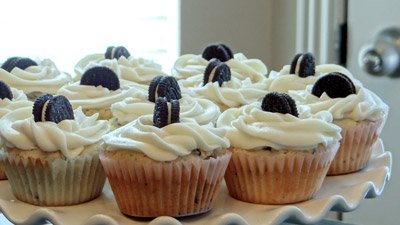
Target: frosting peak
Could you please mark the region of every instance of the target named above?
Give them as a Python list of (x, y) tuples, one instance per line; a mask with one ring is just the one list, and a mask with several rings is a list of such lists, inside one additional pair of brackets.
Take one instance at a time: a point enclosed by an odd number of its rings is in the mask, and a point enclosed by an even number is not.
[[(229, 60), (225, 62), (230, 68), (233, 76), (239, 79), (243, 80), (249, 78), (253, 83), (260, 82), (264, 82), (268, 71), (266, 66), (261, 60), (257, 59), (248, 59), (245, 55), (241, 53), (234, 54), (234, 58)], [(179, 57), (175, 63), (171, 74), (179, 80), (188, 78), (196, 75), (203, 74), (209, 62), (200, 55), (188, 54)]]
[[(136, 93), (134, 96), (127, 98), (122, 101), (115, 103), (111, 106), (111, 110), (113, 114), (117, 119), (119, 124), (124, 125), (134, 120), (143, 115), (148, 115), (153, 114), (154, 110), (154, 103), (147, 100), (147, 93)], [(194, 120), (201, 125), (207, 124), (211, 122), (215, 122), (220, 114), (220, 110), (217, 105), (210, 101), (206, 99), (194, 98), (188, 96), (184, 96), (179, 100), (180, 104), (180, 118), (190, 118)]]
[(89, 117), (85, 116), (80, 108), (74, 110), (75, 120), (64, 120), (57, 124), (52, 122), (35, 122), (31, 114), (32, 109), (27, 107), (16, 110), (4, 116), (0, 123), (0, 127), (4, 128), (0, 131), (6, 142), (6, 146), (13, 148), (14, 147), (23, 150), (30, 150), (38, 148), (45, 152), (53, 152), (60, 151), (65, 157), (70, 158), (79, 155), (85, 147), (90, 145), (99, 144), (103, 135), (107, 133), (109, 129), (108, 122), (104, 120), (97, 120), (98, 114), (93, 115)]
[(68, 74), (59, 71), (53, 62), (49, 59), (45, 59), (41, 61), (37, 61), (38, 66), (31, 66), (23, 70), (18, 68), (14, 68), (10, 73), (0, 68), (0, 79), (12, 87), (22, 90), (26, 93), (36, 92), (47, 93), (55, 94), (59, 88), (71, 81), (72, 77)]
[(76, 76), (73, 80), (79, 80), (84, 72), (89, 69), (93, 67), (100, 66), (104, 66), (109, 68), (117, 74), (120, 79), (124, 81), (124, 84), (129, 83), (133, 83), (144, 84), (149, 85), (152, 79), (157, 76), (166, 74), (161, 70), (161, 65), (156, 63), (151, 60), (142, 58), (136, 58), (131, 55), (128, 59), (122, 56), (118, 59), (106, 59), (104, 54), (92, 54), (85, 57), (78, 62), (75, 67)]
[(322, 94), (320, 98), (311, 94), (312, 84), (306, 88), (306, 91), (290, 91), (289, 93), (294, 99), (310, 108), (311, 115), (322, 111), (326, 111), (330, 112), (335, 120), (344, 119), (351, 119), (357, 121), (367, 120), (376, 121), (387, 116), (389, 108), (378, 96), (368, 89), (364, 87), (356, 87), (356, 94), (352, 94), (344, 98), (331, 98), (325, 93)]
[(211, 125), (200, 126), (191, 119), (184, 118), (178, 123), (173, 123), (161, 128), (153, 127), (152, 115), (145, 115), (118, 129), (104, 136), (103, 139), (109, 150), (120, 149), (125, 149), (140, 152), (157, 161), (169, 161), (174, 160), (181, 156), (189, 155), (192, 151), (196, 149), (209, 152), (229, 147), (229, 142), (225, 135), (225, 130), (220, 128), (215, 128)]
[[(267, 147), (271, 147), (275, 149), (311, 150), (315, 148), (319, 145), (327, 146), (340, 140), (340, 127), (321, 119), (322, 115), (320, 119), (312, 118), (298, 118), (289, 114), (273, 113), (261, 110), (261, 106), (259, 102), (239, 108), (235, 108), (229, 109), (222, 113), (217, 122), (217, 127), (227, 128), (227, 136), (231, 142), (232, 146), (249, 150), (260, 149)], [(325, 118), (329, 120), (330, 116)]]
[(62, 87), (56, 94), (63, 95), (69, 99), (71, 104), (74, 109), (80, 106), (84, 109), (98, 109), (109, 108), (113, 103), (121, 101), (128, 97), (134, 96), (138, 92), (146, 92), (145, 88), (139, 85), (135, 85), (123, 86), (120, 89), (113, 91), (110, 90), (101, 86), (80, 85), (78, 81), (72, 84)]

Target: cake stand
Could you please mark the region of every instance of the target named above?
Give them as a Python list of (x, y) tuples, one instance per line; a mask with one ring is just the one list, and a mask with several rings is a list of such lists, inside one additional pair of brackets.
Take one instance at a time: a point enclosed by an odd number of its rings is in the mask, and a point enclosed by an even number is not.
[(315, 223), (322, 220), (330, 210), (345, 212), (354, 211), (364, 198), (374, 198), (382, 194), (385, 184), (391, 174), (392, 158), (391, 153), (384, 150), (382, 141), (378, 140), (374, 146), (372, 155), (368, 165), (365, 169), (355, 173), (337, 176), (328, 176), (316, 196), (310, 200), (296, 204), (275, 206), (252, 204), (239, 201), (229, 196), (225, 183), (224, 182), (213, 210), (205, 214), (177, 219), (164, 216), (149, 220), (130, 218), (122, 215), (119, 211), (109, 184), (106, 182), (102, 195), (94, 200), (80, 205), (64, 207), (39, 207), (18, 201), (12, 194), (8, 181), (0, 181), (0, 209), (9, 220), (16, 224), (33, 224), (39, 221), (47, 220), (56, 225), (60, 224), (93, 225), (181, 225), (198, 225), (202, 224), (215, 225), (276, 225), (286, 221), (295, 223), (306, 224)]

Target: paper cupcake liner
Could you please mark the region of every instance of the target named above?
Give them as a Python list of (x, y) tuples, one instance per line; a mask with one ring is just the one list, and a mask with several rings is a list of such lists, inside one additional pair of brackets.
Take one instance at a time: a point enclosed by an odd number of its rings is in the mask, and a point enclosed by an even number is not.
[[(0, 180), (6, 180), (7, 178), (6, 173), (5, 175), (5, 170), (4, 163), (0, 160), (0, 176)], [(5, 156), (5, 155), (3, 147), (1, 147), (0, 150), (0, 159), (3, 157)], [(1, 143), (1, 139), (0, 141)]]
[(227, 153), (221, 156), (204, 160), (196, 157), (191, 158), (190, 160), (180, 159), (170, 162), (157, 162), (145, 156), (141, 156), (139, 160), (135, 160), (136, 156), (128, 157), (118, 157), (112, 156), (102, 153), (100, 157), (114, 194), (117, 203), (121, 212), (129, 216), (144, 217), (170, 216), (177, 217), (197, 214), (205, 212), (211, 209), (219, 191), (223, 177), (231, 156), (231, 154)]
[(6, 180), (7, 178), (6, 174), (5, 173), (5, 169), (3, 163), (0, 162), (0, 180)]
[(340, 146), (338, 152), (335, 157), (328, 172), (328, 175), (337, 175), (349, 173), (357, 171), (364, 168), (367, 164), (370, 158), (372, 151), (372, 146), (376, 141), (380, 134), (384, 121), (384, 119), (373, 122), (359, 122), (356, 126), (352, 127), (342, 127), (342, 133), (341, 131), (342, 138), (340, 142)]
[(23, 157), (23, 152), (18, 155), (8, 155), (2, 159), (14, 196), (19, 200), (36, 205), (45, 206), (62, 206), (78, 204), (91, 200), (97, 197), (101, 194), (106, 178), (105, 174), (100, 162), (98, 155), (86, 155), (81, 157), (77, 157), (73, 159), (65, 159), (48, 160), (39, 158), (27, 157)]
[(232, 158), (225, 174), (225, 179), (230, 195), (235, 198), (246, 202), (262, 204), (285, 204), (298, 202), (310, 199), (320, 188), (330, 165), (338, 148), (338, 144), (334, 144), (327, 149), (319, 149), (314, 151), (278, 150), (269, 151), (263, 150), (252, 152), (247, 150), (232, 148)]

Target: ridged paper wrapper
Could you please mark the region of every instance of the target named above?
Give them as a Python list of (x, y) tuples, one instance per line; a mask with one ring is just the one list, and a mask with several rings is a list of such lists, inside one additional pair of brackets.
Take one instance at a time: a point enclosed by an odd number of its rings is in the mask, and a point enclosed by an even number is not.
[(239, 200), (252, 203), (263, 204), (285, 204), (294, 203), (307, 200), (313, 197), (316, 192), (320, 189), (329, 167), (337, 151), (339, 144), (337, 143), (325, 148), (320, 146), (314, 150), (257, 150), (251, 151), (243, 149), (231, 147), (232, 158), (229, 164), (225, 175), (225, 179), (230, 195)]
[(169, 162), (161, 162), (153, 160), (142, 154), (127, 150), (114, 150), (110, 151), (106, 150), (99, 155), (106, 173), (119, 208), (122, 213), (126, 215), (138, 217), (146, 217), (169, 216), (177, 217), (197, 214), (206, 212), (211, 210), (219, 192), (225, 171), (230, 159), (231, 154), (228, 152), (215, 158), (202, 159), (197, 156), (192, 156), (184, 158), (179, 158)]
[(382, 129), (385, 119), (382, 119), (377, 121), (371, 122), (373, 121), (356, 122), (356, 126), (349, 126), (347, 127), (341, 126), (342, 130), (341, 132), (342, 138), (340, 141), (340, 146), (338, 151), (328, 171), (328, 175), (336, 175), (345, 174), (358, 171), (364, 168), (367, 164), (369, 160), (372, 153), (372, 148), (374, 144), (378, 138)]
[[(25, 154), (24, 150), (16, 150), (7, 153), (1, 159), (5, 167), (6, 173), (14, 196), (21, 201), (40, 206), (64, 206), (77, 204), (89, 201), (97, 197), (101, 194), (105, 181), (106, 177), (100, 161), (98, 154), (83, 154), (70, 159), (63, 158), (54, 153), (44, 153), (36, 157), (31, 154)], [(42, 157), (47, 154), (51, 154), (51, 157)]]

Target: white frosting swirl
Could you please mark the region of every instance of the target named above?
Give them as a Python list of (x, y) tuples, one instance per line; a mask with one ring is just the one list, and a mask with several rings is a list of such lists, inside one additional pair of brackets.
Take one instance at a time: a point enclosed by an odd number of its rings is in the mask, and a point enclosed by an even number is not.
[[(258, 82), (264, 82), (268, 71), (266, 66), (261, 60), (257, 59), (248, 59), (241, 53), (235, 54), (233, 59), (228, 60), (226, 63), (230, 68), (232, 75), (237, 78), (243, 80), (249, 78), (253, 83)], [(172, 71), (172, 75), (176, 77), (177, 80), (184, 79), (200, 74), (204, 74), (205, 69), (210, 61), (203, 59), (201, 55), (187, 54), (179, 57), (175, 63)]]
[(136, 92), (146, 92), (147, 90), (143, 87), (139, 85), (122, 86), (121, 88), (114, 91), (108, 89), (101, 86), (80, 85), (80, 82), (76, 82), (72, 84), (63, 87), (56, 93), (59, 95), (63, 95), (69, 99), (71, 104), (74, 109), (80, 106), (84, 109), (102, 109), (109, 108), (113, 103), (121, 101), (129, 97), (134, 96)]
[(225, 149), (229, 147), (229, 140), (225, 137), (225, 129), (217, 128), (211, 125), (201, 126), (192, 120), (184, 118), (178, 123), (170, 124), (162, 128), (153, 127), (152, 115), (145, 115), (118, 129), (104, 136), (103, 139), (108, 147), (107, 150), (124, 149), (142, 152), (147, 156), (157, 161), (169, 161), (177, 159), (180, 156), (190, 155), (192, 151), (197, 149), (208, 152), (221, 149)]
[(200, 97), (208, 99), (222, 107), (223, 112), (223, 108), (238, 107), (249, 104), (253, 102), (257, 101), (264, 97), (268, 93), (266, 90), (266, 83), (262, 82), (258, 83), (252, 83), (249, 77), (243, 80), (241, 80), (232, 76), (230, 81), (223, 83), (221, 88), (217, 82), (212, 83), (210, 82), (203, 86), (203, 81), (204, 77), (203, 73), (184, 80), (179, 80), (178, 82), (185, 92), (192, 96), (196, 97)]
[(119, 78), (127, 83), (132, 82), (142, 84), (149, 85), (152, 79), (157, 76), (162, 75), (166, 75), (161, 69), (161, 65), (158, 64), (150, 60), (142, 58), (135, 58), (131, 55), (128, 59), (122, 56), (118, 59), (106, 59), (104, 54), (92, 54), (85, 57), (78, 62), (74, 69), (77, 76), (73, 79), (76, 81), (81, 79), (81, 77), (85, 71), (93, 67), (100, 66), (104, 66), (109, 68), (115, 72)]
[(291, 90), (303, 90), (309, 85), (313, 84), (322, 76), (329, 73), (334, 72), (339, 72), (346, 75), (355, 82), (356, 85), (361, 86), (361, 82), (355, 79), (351, 73), (345, 68), (339, 65), (331, 64), (320, 65), (316, 66), (315, 71), (315, 76), (309, 76), (304, 78), (298, 76), (294, 74), (290, 74), (290, 65), (284, 66), (279, 73), (274, 72), (276, 71), (271, 71), (269, 78), (267, 82), (268, 86), (267, 90), (274, 92), (280, 92), (287, 93)]
[[(115, 103), (111, 106), (111, 110), (113, 114), (117, 119), (119, 124), (124, 125), (134, 120), (143, 115), (149, 115), (154, 113), (155, 103), (148, 101), (148, 97), (147, 93), (136, 93), (135, 96), (127, 98), (120, 102)], [(216, 121), (220, 114), (220, 110), (218, 106), (206, 99), (193, 98), (188, 96), (184, 96), (179, 100), (180, 106), (180, 118), (190, 118), (195, 120), (198, 124), (203, 125)]]
[(364, 121), (362, 120), (376, 121), (387, 116), (389, 108), (376, 94), (364, 87), (356, 86), (356, 94), (352, 94), (344, 98), (331, 98), (325, 93), (322, 94), (320, 98), (311, 94), (312, 85), (308, 85), (305, 91), (290, 91), (289, 93), (296, 101), (310, 108), (311, 115), (323, 111), (327, 111), (331, 113), (334, 120), (347, 119), (351, 119), (355, 121)]
[(217, 127), (223, 128), (227, 129), (227, 134), (232, 146), (248, 150), (252, 150), (261, 149), (265, 147), (270, 147), (279, 150), (283, 149), (302, 150), (311, 150), (315, 148), (319, 145), (327, 146), (340, 140), (340, 136), (341, 128), (329, 122), (330, 117), (329, 114), (325, 114), (327, 117), (320, 115), (319, 119), (313, 118), (298, 118), (290, 114), (286, 114), (266, 112), (261, 109), (261, 103), (257, 102), (240, 108), (231, 108), (222, 113), (217, 122)]
[(74, 110), (75, 120), (64, 120), (57, 124), (53, 122), (35, 122), (32, 115), (32, 109), (27, 107), (17, 110), (4, 116), (0, 123), (1, 129), (0, 131), (1, 135), (6, 141), (6, 146), (13, 148), (17, 148), (21, 150), (31, 150), (37, 148), (45, 152), (55, 152), (60, 151), (65, 157), (69, 158), (77, 156), (83, 151), (85, 147), (101, 143), (101, 137), (109, 131), (109, 126), (107, 121), (103, 120), (97, 120), (98, 114), (89, 117), (85, 116), (80, 108)]
[(0, 79), (12, 87), (22, 90), (27, 94), (34, 92), (46, 93), (55, 94), (57, 90), (71, 81), (72, 81), (72, 77), (68, 74), (63, 72), (60, 72), (55, 65), (50, 59), (45, 59), (41, 61), (35, 61), (39, 66), (31, 66), (23, 70), (19, 68), (15, 67), (10, 73), (5, 70), (0, 69)]
[(23, 91), (14, 88), (10, 88), (12, 92), (13, 96), (13, 99), (11, 100), (7, 99), (9, 98), (0, 99), (0, 118), (2, 117), (6, 114), (17, 109), (25, 107), (32, 107), (33, 103), (34, 102), (29, 101)]

